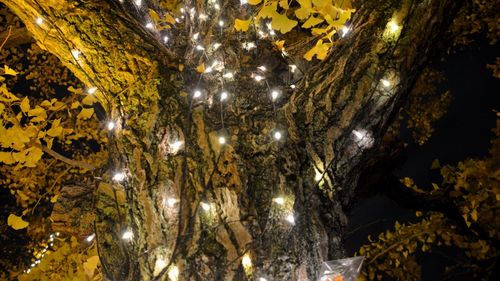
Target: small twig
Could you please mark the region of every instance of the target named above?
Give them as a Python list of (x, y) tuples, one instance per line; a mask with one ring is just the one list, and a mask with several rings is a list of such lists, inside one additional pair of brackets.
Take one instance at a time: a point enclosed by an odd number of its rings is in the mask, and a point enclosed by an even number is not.
[(57, 159), (73, 166), (79, 167), (88, 170), (94, 170), (97, 169), (93, 166), (89, 164), (70, 159), (56, 152), (45, 146), (41, 146), (42, 150), (53, 157)]
[(12, 26), (10, 26), (9, 25), (8, 32), (5, 38), (0, 46), (0, 51), (1, 51), (3, 47), (8, 40), (8, 39), (11, 35), (12, 30)]

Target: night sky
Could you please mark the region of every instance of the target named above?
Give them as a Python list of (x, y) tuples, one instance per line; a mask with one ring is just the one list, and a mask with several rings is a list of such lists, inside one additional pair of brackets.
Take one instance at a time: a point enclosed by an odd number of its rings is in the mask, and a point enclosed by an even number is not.
[[(433, 67), (443, 72), (447, 81), (442, 84), (442, 91), (449, 89), (454, 97), (446, 115), (434, 125), (436, 130), (429, 141), (421, 147), (412, 142), (411, 133), (406, 130), (401, 131), (400, 139), (408, 144), (404, 163), (392, 172), (397, 178), (410, 177), (414, 179), (419, 187), (428, 187), (435, 178), (430, 169), (433, 160), (437, 158), (444, 165), (449, 164), (454, 165), (458, 162), (467, 158), (481, 158), (488, 155), (491, 138), (495, 135), (490, 131), (496, 125), (496, 115), (494, 110), (500, 111), (500, 100), (499, 96), (500, 80), (493, 77), (491, 70), (486, 68), (486, 64), (494, 64), (500, 45), (492, 46), (484, 42), (451, 55), (442, 62), (436, 63)], [(405, 208), (383, 195), (374, 195), (370, 197), (359, 199), (352, 209), (350, 215), (350, 223), (345, 240), (347, 252), (351, 256), (363, 244), (367, 242), (367, 236), (377, 237), (379, 233), (392, 228), (395, 221), (406, 222), (414, 220), (415, 216), (415, 210)], [(425, 253), (421, 259), (423, 271), (422, 281), (429, 281), (440, 280), (446, 261), (441, 255)], [(498, 263), (495, 273), (491, 280), (499, 280)], [(373, 188), (385, 188), (382, 186), (373, 186)], [(455, 278), (454, 280), (472, 280)], [(385, 183), (378, 183), (374, 185), (382, 185)]]

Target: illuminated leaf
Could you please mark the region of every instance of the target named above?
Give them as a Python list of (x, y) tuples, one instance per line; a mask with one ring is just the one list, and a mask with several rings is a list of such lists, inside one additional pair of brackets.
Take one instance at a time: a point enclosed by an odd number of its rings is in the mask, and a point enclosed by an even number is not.
[(59, 195), (60, 194), (57, 194), (53, 196), (50, 201), (52, 203), (56, 203), (58, 199)]
[(84, 105), (88, 105), (88, 106), (92, 105), (97, 102), (97, 100), (94, 95), (86, 95), (84, 99), (83, 98), (82, 102)]
[(314, 6), (318, 7), (322, 7), (328, 5), (326, 4), (330, 4), (333, 2), (330, 0), (312, 0), (312, 2), (314, 5)]
[(271, 18), (278, 14), (276, 11), (277, 9), (277, 3), (275, 2), (273, 2), (269, 5), (267, 5), (262, 8), (259, 12), (256, 17), (257, 19), (264, 18)]
[(257, 5), (263, 1), (261, 0), (248, 0), (248, 2), (247, 0), (248, 4), (253, 5)]
[(17, 216), (13, 214), (10, 214), (7, 220), (8, 225), (12, 227), (13, 229), (17, 230), (25, 228), (29, 225), (29, 223), (25, 221), (20, 217)]
[(22, 112), (26, 113), (28, 112), (30, 108), (29, 100), (26, 96), (22, 101), (20, 105), (21, 111), (22, 109)]
[(4, 65), (4, 74), (7, 75), (16, 76), (18, 73), (14, 70), (9, 67), (10, 66)]
[(8, 165), (14, 164), (16, 162), (13, 157), (11, 152), (1, 152), (0, 150), (0, 162), (2, 162)]
[(167, 13), (165, 16), (165, 20), (167, 23), (174, 24), (176, 23), (175, 18), (171, 16), (171, 15)]
[(309, 28), (313, 26), (317, 25), (323, 22), (325, 20), (323, 19), (317, 18), (313, 16), (312, 16), (301, 26), (304, 28)]
[(279, 2), (279, 6), (286, 10), (289, 9), (289, 4), (288, 0), (280, 0)]
[(315, 56), (320, 60), (323, 60), (326, 56), (330, 47), (330, 44), (326, 43), (323, 43), (323, 40), (320, 39), (315, 46), (304, 55), (304, 58), (309, 61)]
[(92, 108), (83, 108), (79, 114), (78, 113), (77, 119), (88, 119), (93, 115), (94, 111), (94, 109)]
[(63, 129), (60, 125), (59, 127), (60, 121), (60, 119), (56, 119), (58, 120), (53, 121), (51, 125), (51, 128), (47, 131), (47, 135), (51, 136), (52, 137), (57, 137), (61, 136)]
[(277, 13), (272, 17), (272, 20), (271, 25), (273, 29), (279, 30), (283, 34), (288, 32), (295, 27), (298, 23), (298, 22), (294, 20), (290, 20), (286, 15)]
[(284, 48), (284, 46), (285, 40), (279, 40), (274, 42), (275, 46), (279, 49), (278, 50), (282, 51)]
[(156, 22), (160, 21), (160, 17), (157, 13), (157, 12), (152, 9), (148, 9), (148, 13), (152, 20)]
[(89, 278), (93, 277), (95, 269), (97, 268), (97, 264), (99, 263), (99, 258), (96, 254), (96, 256), (89, 257), (86, 262), (84, 262), (83, 266), (86, 274)]
[(237, 31), (244, 31), (244, 32), (248, 30), (249, 28), (250, 22), (251, 24), (251, 19), (245, 20), (235, 19), (235, 21), (234, 26)]
[(202, 64), (201, 64), (196, 67), (196, 71), (200, 73), (204, 73), (205, 69), (205, 66), (203, 62)]
[(29, 167), (36, 167), (36, 163), (40, 160), (43, 154), (43, 150), (37, 147), (32, 147), (26, 150), (25, 149), (26, 156), (24, 160), (24, 166)]
[(295, 14), (297, 18), (301, 20), (305, 20), (311, 14), (312, 10), (311, 0), (300, 0), (298, 1), (301, 7), (295, 11)]

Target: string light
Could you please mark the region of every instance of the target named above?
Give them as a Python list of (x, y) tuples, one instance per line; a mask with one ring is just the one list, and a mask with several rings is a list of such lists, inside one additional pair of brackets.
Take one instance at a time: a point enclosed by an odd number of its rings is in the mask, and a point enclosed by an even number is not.
[(107, 124), (107, 129), (111, 131), (112, 130), (115, 128), (115, 123), (113, 121), (109, 121)]
[(165, 202), (167, 206), (171, 208), (174, 207), (177, 202), (179, 202), (179, 200), (175, 198), (170, 198), (170, 197), (166, 199)]
[(297, 66), (293, 64), (291, 65), (290, 66), (289, 64), (290, 70), (293, 74), (297, 68)]
[(363, 129), (359, 129), (357, 130), (353, 130), (352, 132), (355, 137), (355, 140), (358, 145), (358, 146), (368, 148), (372, 146), (373, 142), (373, 138), (372, 138), (370, 133), (367, 131)]
[(319, 182), (317, 181), (319, 181), (323, 178), (323, 174), (317, 169), (315, 167), (314, 171), (315, 169), (315, 179), (314, 177), (315, 181)]
[(168, 43), (169, 39), (169, 37), (168, 36), (164, 36), (163, 39), (164, 43)]
[(97, 88), (95, 87), (91, 87), (87, 89), (87, 93), (90, 94), (94, 94), (97, 90)]
[(203, 202), (201, 202), (200, 205), (204, 211), (208, 212), (208, 210), (209, 212), (211, 208), (210, 204)]
[(35, 21), (38, 26), (39, 24), (39, 26), (43, 24), (43, 18), (39, 17), (35, 19)]
[(202, 46), (200, 45), (197, 45), (196, 48), (196, 50), (202, 51), (206, 49)]
[(215, 5), (214, 3), (214, 7), (216, 10), (220, 10), (220, 6), (217, 2)]
[(258, 75), (253, 75), (253, 78), (258, 82), (259, 82), (264, 79), (266, 79), (262, 76), (257, 74)]
[(195, 90), (193, 96), (194, 98), (198, 98), (201, 97), (202, 94), (200, 90)]
[(245, 42), (243, 43), (242, 44), (243, 48), (248, 51), (252, 50), (252, 49), (256, 48), (256, 44), (253, 42)]
[(179, 270), (177, 266), (175, 265), (173, 265), (169, 270), (167, 274), (170, 280), (173, 281), (178, 281), (179, 274)]
[(129, 229), (127, 229), (122, 235), (122, 239), (127, 240), (131, 240), (133, 237), (133, 232)]
[(95, 234), (92, 234), (88, 236), (85, 240), (88, 242), (92, 242), (94, 240), (95, 236)]
[(198, 18), (201, 20), (199, 21), (204, 21), (208, 19), (208, 16), (205, 14), (201, 13)]
[(242, 265), (245, 271), (248, 272), (252, 267), (252, 262), (250, 257), (248, 253), (246, 253), (242, 258)]
[(290, 88), (295, 89), (296, 87), (296, 85), (295, 84), (291, 84), (290, 87)]
[(277, 198), (273, 198), (272, 201), (276, 203), (276, 204), (283, 205), (285, 201), (283, 197), (275, 197)]
[(134, 3), (136, 6), (141, 6), (142, 2), (142, 0), (135, 0)]
[(225, 26), (224, 25), (224, 21), (223, 20), (219, 20), (218, 25), (221, 27)]
[(167, 266), (167, 262), (163, 259), (162, 258), (158, 258), (155, 262), (154, 274), (152, 275), (157, 275)]
[(153, 29), (154, 27), (153, 23), (149, 22), (151, 23), (148, 23), (144, 26), (149, 29)]
[(267, 281), (267, 279), (262, 277), (261, 278), (260, 276), (259, 281)]
[(124, 180), (126, 176), (125, 173), (119, 172), (117, 173), (115, 173), (112, 179), (114, 180), (112, 181), (120, 182)]
[(345, 37), (350, 30), (348, 27), (344, 26), (341, 28), (342, 35), (340, 36)]
[(228, 72), (224, 74), (223, 77), (227, 79), (231, 79), (235, 76), (234, 75), (232, 72)]
[(257, 68), (263, 72), (264, 72), (268, 69), (263, 65), (258, 67)]
[(275, 131), (273, 135), (274, 139), (279, 140), (282, 138), (282, 133), (279, 131)]
[(221, 45), (220, 43), (214, 43), (213, 45), (213, 49), (214, 51), (218, 49)]
[(199, 38), (199, 32), (198, 32), (193, 35), (193, 39), (196, 40)]
[(218, 139), (219, 144), (224, 145), (226, 142), (226, 138), (224, 136), (220, 136)]
[(220, 100), (221, 102), (227, 99), (228, 97), (228, 93), (224, 91), (223, 91), (220, 96)]
[(391, 86), (391, 82), (389, 80), (385, 79), (382, 79), (380, 80), (383, 86), (387, 88)]
[(174, 142), (169, 144), (169, 146), (171, 150), (172, 153), (177, 153), (182, 147), (184, 143), (185, 142), (180, 141), (176, 141)]
[(244, 5), (248, 3), (248, 0), (240, 0), (240, 5)]
[(72, 56), (77, 60), (79, 59), (79, 56), (81, 52), (79, 50), (73, 49), (71, 52)]
[(392, 20), (387, 23), (387, 27), (389, 31), (390, 32), (394, 34), (395, 33), (399, 30), (400, 27), (395, 20)]
[(271, 96), (273, 101), (277, 99), (279, 96), (279, 91), (275, 90), (274, 89), (271, 93)]
[(285, 218), (285, 220), (289, 223), (293, 225), (295, 225), (295, 219), (293, 214), (288, 214)]

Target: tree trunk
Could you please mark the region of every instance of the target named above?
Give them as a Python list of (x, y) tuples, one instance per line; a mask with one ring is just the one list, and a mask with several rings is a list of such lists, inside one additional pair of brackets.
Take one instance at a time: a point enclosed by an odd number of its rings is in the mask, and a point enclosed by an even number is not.
[[(439, 39), (450, 23), (461, 2), (454, 0), (402, 1), (360, 1), (350, 24), (351, 32), (334, 46), (324, 61), (299, 65), (305, 74), (294, 90), (284, 90), (275, 112), (264, 83), (256, 83), (248, 74), (265, 60), (275, 75), (267, 80), (272, 84), (283, 85), (288, 63), (276, 53), (260, 47), (253, 51), (249, 64), (239, 64), (243, 57), (238, 36), (228, 27), (223, 36), (211, 31), (216, 19), (202, 23), (180, 23), (177, 36), (167, 49), (158, 34), (144, 27), (144, 13), (126, 1), (123, 6), (117, 1), (1, 0), (19, 16), (41, 46), (54, 54), (87, 85), (98, 87), (97, 97), (117, 127), (110, 135), (110, 162), (102, 176), (110, 183), (114, 172), (126, 171), (126, 180), (114, 184), (114, 195), (98, 196), (96, 230), (101, 260), (106, 276), (112, 280), (168, 280), (167, 271), (175, 264), (180, 270), (179, 280), (243, 280), (264, 277), (270, 280), (314, 280), (322, 261), (342, 257), (342, 232), (347, 223), (345, 209), (351, 203), (358, 178), (371, 149), (376, 148), (389, 123)], [(186, 43), (196, 31), (223, 44), (227, 62), (236, 73), (236, 82), (228, 104), (219, 106), (217, 87), (204, 78), (200, 84), (206, 90), (202, 99), (191, 98), (199, 77), (192, 69), (200, 60), (199, 55)], [(226, 1), (222, 10), (228, 24), (243, 12), (236, 1)], [(125, 192), (125, 208), (108, 211), (113, 202), (107, 200)], [(387, 23), (392, 19), (397, 20), (402, 28), (393, 35), (386, 32)], [(252, 269), (245, 271), (240, 260), (245, 253), (251, 257)], [(284, 129), (284, 140), (274, 141), (271, 135), (276, 128)], [(120, 238), (126, 229), (132, 230), (134, 237), (129, 241)], [(172, 207), (164, 202), (169, 198), (179, 198), (179, 202)], [(205, 0), (194, 4), (198, 11), (205, 11)], [(227, 144), (219, 145), (218, 138), (223, 133), (227, 138)], [(181, 141), (185, 144), (178, 152), (172, 143)], [(271, 199), (283, 196), (285, 202), (282, 206)], [(284, 219), (293, 212), (295, 225)], [(381, 79), (391, 80), (390, 87), (380, 83)], [(42, 26), (35, 23), (37, 16), (44, 19)], [(259, 46), (270, 44), (259, 40)]]

